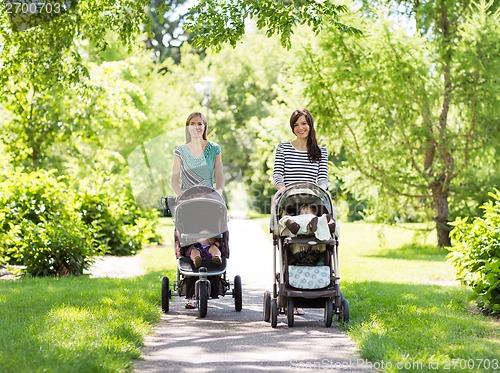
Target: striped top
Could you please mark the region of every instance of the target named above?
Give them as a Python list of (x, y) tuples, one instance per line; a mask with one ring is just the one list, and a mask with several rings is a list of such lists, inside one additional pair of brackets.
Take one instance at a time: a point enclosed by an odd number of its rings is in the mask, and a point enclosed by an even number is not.
[(282, 183), (287, 185), (293, 182), (311, 182), (317, 184), (323, 184), (328, 185), (328, 154), (325, 147), (320, 146), (321, 154), (321, 162), (310, 162), (307, 151), (302, 151), (298, 150), (289, 142), (279, 143), (276, 149), (274, 163), (273, 180), (275, 185)]
[(214, 142), (209, 141), (202, 155), (198, 157), (194, 157), (186, 143), (175, 148), (175, 154), (180, 160), (180, 168), (181, 190), (184, 191), (196, 185), (205, 185), (213, 188), (215, 164), (216, 156), (222, 152), (220, 145)]

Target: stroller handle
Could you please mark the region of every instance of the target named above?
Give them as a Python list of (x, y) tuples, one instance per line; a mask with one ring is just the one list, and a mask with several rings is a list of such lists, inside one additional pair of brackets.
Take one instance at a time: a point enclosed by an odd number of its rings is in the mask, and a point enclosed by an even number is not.
[(220, 233), (215, 234), (205, 233), (199, 233), (195, 234), (187, 233), (181, 233), (180, 237), (184, 239), (194, 239), (213, 238), (222, 238), (224, 234)]

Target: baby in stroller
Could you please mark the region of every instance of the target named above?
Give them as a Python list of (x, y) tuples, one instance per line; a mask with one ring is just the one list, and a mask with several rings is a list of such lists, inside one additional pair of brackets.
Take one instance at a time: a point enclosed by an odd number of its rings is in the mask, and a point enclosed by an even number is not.
[[(198, 239), (196, 243), (192, 244), (186, 251), (186, 256), (189, 256), (196, 268), (200, 268), (203, 258), (207, 259), (211, 259), (216, 265), (220, 265), (222, 262), (222, 256), (221, 252), (219, 248), (220, 244), (215, 238), (212, 237), (208, 238), (202, 238)], [(202, 230), (199, 234), (205, 234), (210, 233), (206, 230)]]
[(224, 291), (227, 286), (226, 281), (219, 276), (225, 273), (226, 259), (229, 253), (228, 246), (228, 232), (214, 236), (207, 230), (202, 230), (194, 243), (181, 245), (178, 231), (175, 236), (176, 242), (176, 256), (179, 261), (179, 271), (178, 286), (180, 293), (185, 294), (188, 301), (184, 307), (191, 309), (196, 308), (196, 302), (194, 298), (195, 292), (195, 284), (199, 277), (197, 274), (201, 266), (205, 267), (207, 272), (210, 288), (209, 293), (212, 298), (218, 298), (219, 293)]
[(273, 328), (277, 327), (277, 314), (286, 313), (288, 326), (294, 326), (294, 314), (303, 314), (298, 312), (302, 308), (324, 308), (325, 326), (330, 327), (335, 314), (345, 323), (348, 319), (348, 305), (340, 290), (338, 259), (338, 227), (335, 220), (335, 212), (331, 198), (327, 191), (313, 183), (299, 182), (290, 184), (276, 192), (273, 199), (270, 230), (273, 236), (273, 256), (274, 282), (272, 292), (264, 292), (264, 321), (270, 321)]
[(305, 203), (299, 208), (299, 215), (293, 216), (285, 215), (278, 221), (282, 228), (288, 228), (291, 234), (296, 236), (301, 235), (310, 235), (314, 234), (319, 240), (328, 240), (335, 231), (336, 224), (331, 214), (323, 214), (318, 217), (318, 210), (317, 206)]
[[(202, 319), (207, 313), (207, 299), (225, 295), (231, 288), (236, 311), (242, 311), (242, 299), (241, 280), (240, 276), (235, 276), (234, 282), (230, 282), (226, 275), (227, 260), (230, 254), (229, 245), (229, 233), (227, 225), (228, 220), (226, 204), (222, 196), (210, 187), (199, 185), (185, 191), (171, 203), (170, 210), (173, 214), (175, 227), (174, 233), (175, 251), (178, 260), (177, 277), (173, 287), (179, 296), (186, 296), (188, 302), (185, 307), (189, 309), (198, 308), (198, 314)], [(162, 309), (168, 313), (170, 295), (169, 280), (165, 275), (162, 280)]]
[[(313, 237), (321, 241), (329, 240), (333, 236), (335, 236), (336, 223), (331, 214), (327, 213), (320, 214), (321, 206), (316, 205), (309, 203), (305, 203), (300, 206), (298, 215), (284, 215), (279, 221), (281, 235), (285, 236), (302, 238)], [(311, 245), (302, 243), (289, 243), (287, 246), (291, 255), (288, 260), (289, 265), (324, 265), (324, 254), (326, 250), (326, 246), (321, 243), (315, 245)], [(297, 314), (303, 314), (302, 310), (297, 309)]]

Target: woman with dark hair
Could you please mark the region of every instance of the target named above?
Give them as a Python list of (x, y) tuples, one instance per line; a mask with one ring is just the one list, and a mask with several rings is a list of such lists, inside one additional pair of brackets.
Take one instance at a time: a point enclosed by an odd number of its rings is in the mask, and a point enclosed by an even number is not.
[[(314, 125), (314, 120), (310, 112), (305, 109), (298, 109), (293, 112), (290, 118), (290, 126), (292, 131), (296, 138), (289, 142), (278, 143), (275, 153), (273, 175), (273, 181), (277, 190), (293, 182), (310, 182), (316, 184), (324, 189), (328, 187), (328, 154), (326, 148), (318, 145)], [(293, 312), (298, 315), (303, 315), (304, 311), (297, 307)]]
[[(171, 187), (177, 196), (186, 190), (196, 185), (205, 185), (213, 189), (215, 181), (215, 188), (218, 193), (222, 195), (224, 184), (224, 179), (221, 147), (216, 143), (207, 140), (208, 125), (206, 117), (201, 112), (193, 112), (188, 117), (186, 121), (186, 143), (175, 148), (174, 158), (171, 175)], [(186, 256), (190, 257), (196, 268), (200, 267), (202, 258), (210, 258), (217, 264), (221, 264), (221, 253), (217, 244), (213, 245), (206, 242), (196, 246), (192, 245), (186, 250)], [(193, 299), (196, 279), (195, 277), (186, 277), (186, 296), (189, 300), (185, 308), (195, 309), (195, 303)], [(176, 255), (178, 259), (181, 255), (181, 249), (179, 245), (178, 232), (175, 232), (176, 250)]]
[(318, 145), (314, 125), (314, 120), (310, 112), (305, 109), (294, 110), (290, 118), (290, 126), (292, 131), (296, 138), (289, 142), (283, 142), (279, 144), (276, 149), (274, 163), (273, 180), (277, 190), (293, 182), (311, 182), (316, 184), (325, 189), (328, 187), (328, 154), (326, 148)]

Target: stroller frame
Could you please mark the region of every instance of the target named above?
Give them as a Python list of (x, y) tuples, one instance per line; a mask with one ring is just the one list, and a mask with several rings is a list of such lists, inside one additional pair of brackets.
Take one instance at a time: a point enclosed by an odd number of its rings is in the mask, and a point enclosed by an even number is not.
[[(320, 240), (313, 236), (289, 237), (280, 233), (279, 219), (284, 215), (296, 215), (299, 211), (301, 205), (305, 203), (313, 204), (319, 207), (318, 215), (329, 212), (336, 221), (336, 216), (330, 195), (316, 184), (304, 182), (290, 183), (275, 193), (272, 204), (270, 232), (273, 236), (273, 292), (265, 291), (264, 296), (263, 314), (266, 322), (270, 321), (273, 328), (277, 327), (277, 317), (279, 313), (286, 313), (289, 328), (294, 325), (294, 308), (298, 307), (305, 308), (324, 308), (324, 321), (326, 327), (331, 327), (334, 313), (342, 323), (347, 322), (349, 318), (349, 309), (347, 301), (340, 290), (340, 282), (338, 256), (339, 240), (337, 232), (330, 240)], [(288, 263), (289, 249), (292, 244), (299, 244), (310, 247), (321, 244), (325, 246), (324, 263), (330, 267), (330, 274), (329, 285), (320, 289), (301, 289), (295, 288), (289, 284), (288, 275)]]
[[(226, 205), (224, 199), (212, 188), (201, 185), (197, 185), (183, 192), (178, 198), (164, 197), (166, 204), (164, 211), (168, 211), (173, 216), (176, 229), (174, 236), (175, 244), (182, 256), (178, 257), (177, 274), (171, 290), (169, 278), (165, 275), (162, 279), (162, 309), (165, 313), (169, 311), (169, 301), (172, 295), (172, 290), (180, 296), (186, 295), (186, 280), (193, 277), (197, 278), (194, 285), (194, 298), (199, 317), (203, 318), (207, 315), (208, 301), (212, 294), (212, 286), (211, 279), (216, 280), (217, 292), (216, 298), (220, 295), (224, 296), (233, 287), (232, 293), (235, 303), (235, 309), (238, 313), (242, 308), (242, 297), (241, 278), (237, 275), (232, 283), (226, 277), (227, 260), (229, 253), (227, 222), (228, 221)], [(203, 259), (200, 268), (195, 268), (190, 258), (183, 255), (182, 251), (200, 239), (208, 239), (213, 237), (219, 242), (222, 255), (222, 261), (221, 265), (216, 265), (209, 260)]]

